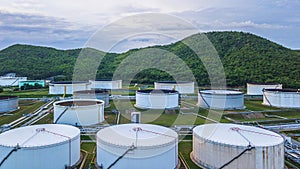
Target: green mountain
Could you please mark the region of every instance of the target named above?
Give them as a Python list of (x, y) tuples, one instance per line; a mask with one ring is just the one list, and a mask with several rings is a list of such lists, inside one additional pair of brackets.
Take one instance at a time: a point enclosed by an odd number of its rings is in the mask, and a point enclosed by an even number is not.
[[(285, 87), (300, 88), (300, 51), (289, 49), (253, 34), (240, 32), (211, 32), (205, 34), (215, 48), (223, 64), (228, 86), (243, 86), (248, 82), (273, 83), (282, 83)], [(24, 45), (14, 45), (0, 51), (0, 75), (10, 72), (16, 72), (18, 76), (26, 76), (32, 79), (43, 79), (55, 76), (64, 77), (63, 80), (71, 80), (75, 63), (81, 49), (65, 50), (58, 50), (53, 48)], [(135, 55), (136, 57), (146, 61), (151, 56), (141, 51), (147, 51), (147, 49), (160, 49), (179, 56), (192, 71), (199, 85), (209, 85), (210, 81), (205, 67), (193, 50), (184, 42), (188, 41), (192, 44), (198, 44), (200, 35), (196, 34), (180, 41), (169, 45), (150, 47), (139, 49), (134, 49), (121, 54), (110, 53), (106, 54), (100, 51), (93, 50), (93, 55), (105, 56), (102, 61), (100, 66), (98, 67), (97, 78), (111, 78), (120, 63), (130, 55)], [(133, 82), (142, 83), (151, 83), (157, 80), (172, 80), (173, 77), (164, 72), (156, 69), (147, 69), (135, 75)], [(142, 70), (141, 66), (137, 64), (134, 68)], [(178, 71), (184, 72), (186, 69), (178, 67)], [(161, 63), (165, 62), (162, 58)]]

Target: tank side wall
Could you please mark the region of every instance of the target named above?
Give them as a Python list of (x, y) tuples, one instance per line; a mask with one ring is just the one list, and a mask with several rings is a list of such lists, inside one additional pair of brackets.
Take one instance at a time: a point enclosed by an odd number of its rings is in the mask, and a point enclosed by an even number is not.
[[(31, 169), (36, 168), (51, 169), (55, 168), (56, 169), (65, 169), (65, 165), (69, 165), (69, 144), (67, 141), (65, 144), (61, 144), (56, 146), (38, 149), (30, 148), (31, 149), (22, 148), (15, 152), (4, 162), (2, 167), (8, 169), (12, 168), (23, 169)], [(80, 158), (80, 137), (77, 139), (72, 141), (71, 146), (71, 165), (74, 165)], [(0, 159), (3, 159), (11, 149), (11, 148), (0, 146)]]

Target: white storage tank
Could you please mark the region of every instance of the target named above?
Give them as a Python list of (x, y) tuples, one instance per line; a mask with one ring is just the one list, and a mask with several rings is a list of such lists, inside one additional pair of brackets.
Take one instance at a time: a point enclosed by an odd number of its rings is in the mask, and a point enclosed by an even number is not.
[[(118, 125), (107, 127), (101, 130), (97, 134), (97, 165), (101, 166), (105, 169), (111, 167), (114, 169), (173, 169), (177, 167), (178, 161), (178, 136), (176, 132), (168, 128), (156, 125), (146, 124), (121, 124), (123, 125)], [(117, 160), (120, 156), (121, 158)]]
[(145, 109), (175, 109), (179, 107), (179, 94), (177, 91), (171, 90), (159, 90), (153, 89), (155, 90), (140, 90), (136, 91), (136, 102), (135, 106), (138, 108)]
[(104, 103), (102, 100), (92, 99), (71, 99), (73, 100), (68, 100), (58, 101), (53, 104), (54, 106), (54, 123), (67, 124), (73, 125), (76, 126), (85, 126), (94, 125), (100, 123), (104, 121)]
[(16, 96), (0, 96), (0, 113), (9, 112), (13, 111), (18, 109), (18, 97)]
[(181, 94), (190, 94), (194, 93), (194, 82), (183, 82), (185, 81), (178, 82), (166, 81), (163, 81), (159, 82), (154, 82), (154, 85), (155, 89), (160, 89), (171, 90), (175, 90), (179, 92)]
[(18, 86), (20, 81), (26, 81), (27, 79), (27, 77), (16, 77), (16, 73), (9, 73), (3, 76), (0, 76), (0, 86)]
[(0, 134), (0, 168), (7, 169), (65, 169), (66, 166), (73, 166), (79, 161), (80, 157), (80, 130), (75, 127), (67, 125), (51, 124), (46, 124), (42, 125), (37, 125), (22, 127), (10, 130)]
[(100, 80), (94, 81), (96, 80), (92, 80), (88, 81), (91, 83), (91, 88), (94, 89), (121, 89), (122, 87), (122, 80)]
[(214, 124), (207, 124), (198, 126), (193, 129), (193, 150), (191, 154), (191, 158), (196, 164), (205, 168), (214, 168), (235, 169), (239, 168), (246, 169), (284, 169), (284, 139), (276, 133), (261, 128), (250, 126), (238, 125), (234, 124), (216, 123)]
[(73, 94), (73, 98), (76, 99), (94, 99), (103, 100), (105, 104), (105, 107), (109, 107), (110, 103), (109, 102), (109, 92), (108, 90), (100, 89), (95, 89), (91, 90), (87, 90), (75, 91)]
[(263, 89), (282, 89), (282, 84), (271, 84), (255, 83), (247, 83), (247, 95), (263, 95)]
[(244, 102), (244, 96), (243, 92), (238, 91), (224, 90), (202, 90), (204, 91), (199, 91), (198, 96), (198, 106), (205, 108), (217, 109), (224, 110), (245, 109)]
[(73, 94), (74, 91), (85, 90), (89, 90), (90, 88), (90, 83), (88, 82), (75, 82), (66, 81), (62, 82), (53, 82), (49, 83), (49, 94)]
[(277, 107), (288, 108), (300, 108), (300, 90), (294, 89), (265, 89), (263, 92), (263, 104), (265, 105)]

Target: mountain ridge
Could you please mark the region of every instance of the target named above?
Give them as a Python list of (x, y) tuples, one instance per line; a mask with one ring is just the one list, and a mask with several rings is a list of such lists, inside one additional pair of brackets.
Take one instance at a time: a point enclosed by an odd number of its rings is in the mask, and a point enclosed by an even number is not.
[[(282, 83), (285, 87), (298, 88), (300, 85), (300, 51), (290, 49), (266, 39), (250, 33), (238, 32), (210, 32), (205, 34), (206, 36), (214, 46), (223, 64), (226, 76), (228, 86), (243, 86), (248, 82), (277, 83)], [(71, 80), (74, 66), (77, 58), (82, 49), (75, 49), (61, 50), (49, 47), (44, 47), (29, 45), (15, 44), (0, 51), (0, 75), (10, 72), (15, 72), (20, 76), (27, 76), (31, 79), (43, 79), (54, 76), (61, 75), (65, 76), (64, 80)], [(198, 36), (196, 34), (174, 43), (166, 45), (152, 46), (146, 48), (160, 48), (172, 52), (186, 62), (193, 72), (199, 85), (209, 85), (209, 80), (205, 68), (199, 59), (197, 61), (194, 53), (181, 41)], [(97, 78), (111, 78), (114, 71), (124, 58), (135, 52), (145, 48), (139, 49), (133, 49), (121, 54), (113, 53), (107, 53), (97, 72)], [(133, 82), (142, 83), (151, 83), (157, 80), (172, 80), (171, 76), (162, 71), (150, 69), (141, 72), (137, 74)]]

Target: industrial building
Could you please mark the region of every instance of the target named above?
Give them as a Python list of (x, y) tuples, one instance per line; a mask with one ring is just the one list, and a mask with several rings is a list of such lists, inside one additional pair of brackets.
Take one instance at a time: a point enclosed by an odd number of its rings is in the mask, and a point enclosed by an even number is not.
[(71, 100), (64, 100), (53, 103), (54, 109), (54, 123), (64, 124), (68, 124), (76, 126), (85, 126), (94, 125), (100, 123), (104, 121), (104, 103), (102, 100), (92, 99), (73, 99)]
[(245, 109), (244, 102), (244, 96), (243, 92), (238, 91), (224, 90), (203, 90), (198, 92), (198, 106), (205, 108), (217, 109), (224, 110)]
[(93, 90), (87, 90), (75, 91), (73, 94), (73, 98), (76, 99), (96, 99), (104, 101), (105, 107), (109, 107), (110, 103), (109, 105), (109, 92), (108, 90), (100, 89), (95, 89)]
[(100, 80), (94, 81), (96, 80), (91, 80), (89, 81), (91, 84), (91, 88), (94, 89), (110, 89), (108, 90), (115, 89), (121, 89), (122, 87), (122, 80)]
[(261, 128), (250, 126), (238, 125), (234, 124), (216, 123), (214, 124), (207, 124), (198, 126), (193, 129), (193, 150), (191, 154), (192, 160), (199, 166), (206, 168), (219, 168), (230, 169), (234, 168), (251, 169), (284, 169), (284, 139), (278, 134)]
[(18, 109), (18, 97), (16, 96), (0, 96), (0, 113), (9, 112), (13, 111)]
[(19, 84), (19, 89), (24, 89), (26, 85), (28, 85), (34, 87), (38, 86), (41, 87), (45, 87), (45, 81), (43, 80), (27, 80), (25, 81), (20, 81)]
[(51, 124), (45, 124), (41, 125), (36, 125), (18, 128), (10, 130), (0, 134), (0, 168), (7, 169), (65, 169), (66, 167), (73, 166), (79, 161), (80, 157), (80, 130), (75, 127), (67, 125)]
[(300, 90), (294, 89), (264, 89), (263, 94), (263, 105), (285, 108), (300, 108)]
[(157, 89), (163, 90), (161, 89), (168, 90), (174, 90), (178, 91), (181, 94), (193, 94), (194, 92), (194, 82), (176, 82), (166, 81), (163, 81), (159, 82), (154, 82), (154, 86), (156, 90)]
[(247, 83), (247, 95), (263, 95), (263, 89), (282, 89), (282, 84), (271, 84), (255, 83)]
[(20, 81), (26, 81), (27, 79), (27, 77), (16, 77), (16, 73), (9, 73), (3, 76), (0, 76), (0, 86), (18, 86)]
[(178, 163), (178, 136), (176, 132), (168, 128), (156, 125), (146, 124), (121, 124), (123, 125), (118, 125), (107, 127), (101, 130), (97, 134), (97, 165), (105, 169), (112, 167), (114, 169), (173, 169), (177, 167)]
[(153, 89), (155, 90), (140, 90), (136, 91), (136, 102), (135, 107), (143, 109), (177, 109), (179, 106), (179, 94), (177, 91), (171, 90), (159, 90)]
[(90, 88), (90, 83), (88, 82), (75, 82), (66, 81), (62, 82), (53, 82), (49, 83), (49, 94), (73, 94), (74, 91), (85, 90), (89, 90)]

